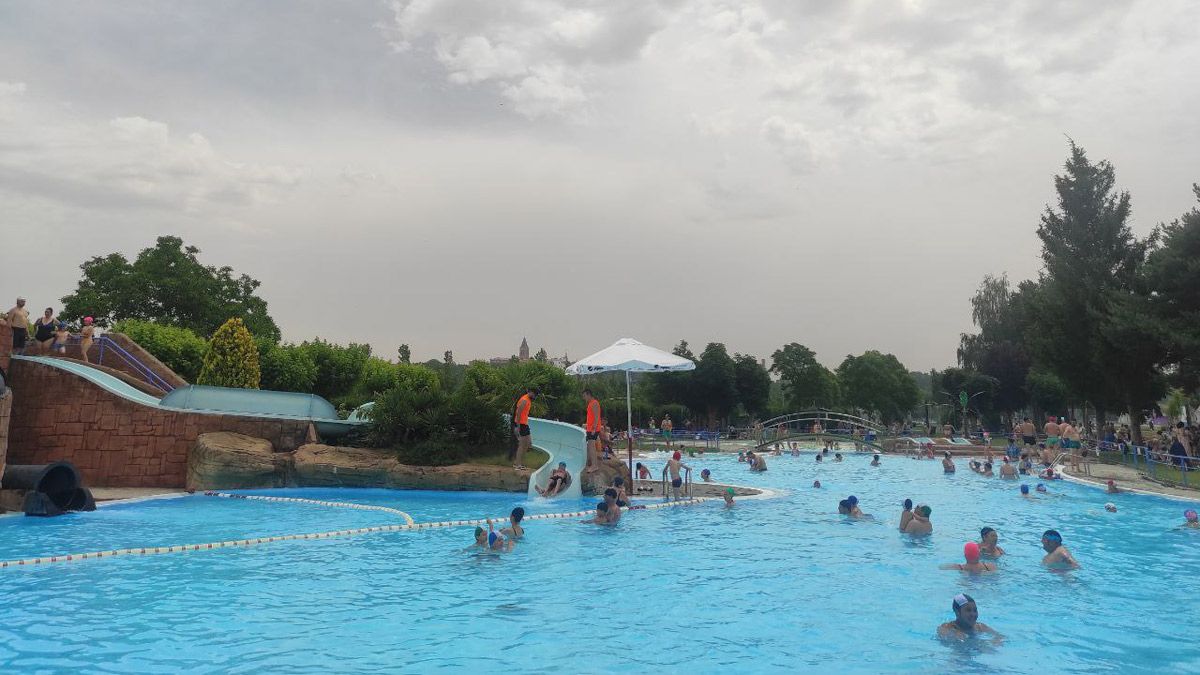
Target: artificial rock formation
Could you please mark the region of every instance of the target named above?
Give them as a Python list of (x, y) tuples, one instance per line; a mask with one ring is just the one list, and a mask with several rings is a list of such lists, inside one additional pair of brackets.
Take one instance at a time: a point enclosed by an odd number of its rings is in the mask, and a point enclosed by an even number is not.
[(339, 447), (307, 443), (294, 452), (296, 484), (307, 487), (370, 487), (450, 490), (526, 491), (530, 472), (494, 465), (465, 464), (437, 467), (412, 466), (399, 463), (391, 452), (375, 449)]
[(584, 494), (598, 494), (611, 485), (614, 478), (620, 476), (624, 479), (627, 490), (632, 485), (629, 468), (626, 461), (615, 459), (601, 460), (596, 470), (590, 474), (585, 472), (582, 477), (581, 489)]
[(230, 432), (214, 432), (200, 435), (188, 455), (187, 472), (187, 488), (196, 490), (219, 489), (284, 487), (290, 483), (289, 477), (292, 462), (291, 453), (276, 453), (268, 440)]

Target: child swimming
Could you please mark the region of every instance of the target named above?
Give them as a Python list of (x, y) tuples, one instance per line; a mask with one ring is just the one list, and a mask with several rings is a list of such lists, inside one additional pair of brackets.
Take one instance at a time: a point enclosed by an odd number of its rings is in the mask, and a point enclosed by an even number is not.
[(725, 490), (723, 495), (726, 507), (729, 508), (733, 507), (735, 505), (734, 498), (735, 492), (734, 488), (730, 487)]

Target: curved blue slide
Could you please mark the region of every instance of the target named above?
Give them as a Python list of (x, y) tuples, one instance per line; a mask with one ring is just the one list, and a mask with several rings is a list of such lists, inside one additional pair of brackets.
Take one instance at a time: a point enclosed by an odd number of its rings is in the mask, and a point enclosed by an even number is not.
[(62, 370), (82, 378), (110, 393), (140, 405), (172, 411), (312, 421), (322, 435), (333, 437), (345, 434), (353, 427), (369, 423), (356, 419), (344, 420), (337, 418), (335, 409), (329, 402), (318, 396), (288, 392), (224, 388), (193, 385), (177, 389), (161, 399), (137, 389), (119, 378), (101, 370), (79, 362), (49, 357), (14, 355), (13, 360), (32, 362)]
[(549, 454), (549, 460), (530, 476), (528, 491), (529, 498), (540, 498), (534, 486), (546, 487), (550, 473), (559, 462), (564, 462), (572, 480), (567, 488), (556, 496), (577, 499), (582, 498), (581, 485), (581, 476), (586, 464), (586, 443), (584, 431), (581, 427), (565, 423), (537, 418), (530, 418), (530, 430), (532, 438), (532, 446)]

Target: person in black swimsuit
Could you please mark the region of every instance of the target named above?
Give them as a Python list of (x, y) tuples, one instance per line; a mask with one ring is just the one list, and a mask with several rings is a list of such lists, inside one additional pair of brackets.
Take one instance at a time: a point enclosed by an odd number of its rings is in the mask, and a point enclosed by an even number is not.
[(38, 318), (35, 322), (35, 340), (40, 344), (40, 351), (49, 352), (54, 339), (57, 323), (54, 318), (52, 308), (47, 307), (44, 312), (43, 316)]

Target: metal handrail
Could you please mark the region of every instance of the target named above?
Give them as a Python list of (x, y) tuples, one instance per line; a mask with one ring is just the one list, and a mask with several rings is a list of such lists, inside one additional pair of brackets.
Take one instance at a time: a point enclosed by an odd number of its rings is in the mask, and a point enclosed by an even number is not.
[(1174, 476), (1168, 476), (1165, 469), (1170, 469), (1172, 473), (1178, 472), (1179, 476), (1178, 484), (1185, 488), (1191, 487), (1196, 478), (1189, 480), (1189, 474), (1200, 470), (1200, 458), (1189, 456), (1177, 456), (1161, 450), (1156, 452), (1149, 446), (1126, 443), (1116, 443), (1109, 441), (1100, 441), (1096, 443), (1098, 457), (1103, 453), (1119, 455), (1122, 464), (1136, 469), (1143, 469), (1152, 480), (1169, 483), (1175, 483)]
[(147, 366), (110, 338), (103, 334), (94, 339), (101, 349), (97, 361), (97, 365), (102, 365), (106, 348), (116, 353), (125, 363), (136, 371), (152, 385), (167, 393), (172, 391), (176, 388), (168, 383), (154, 372)]

